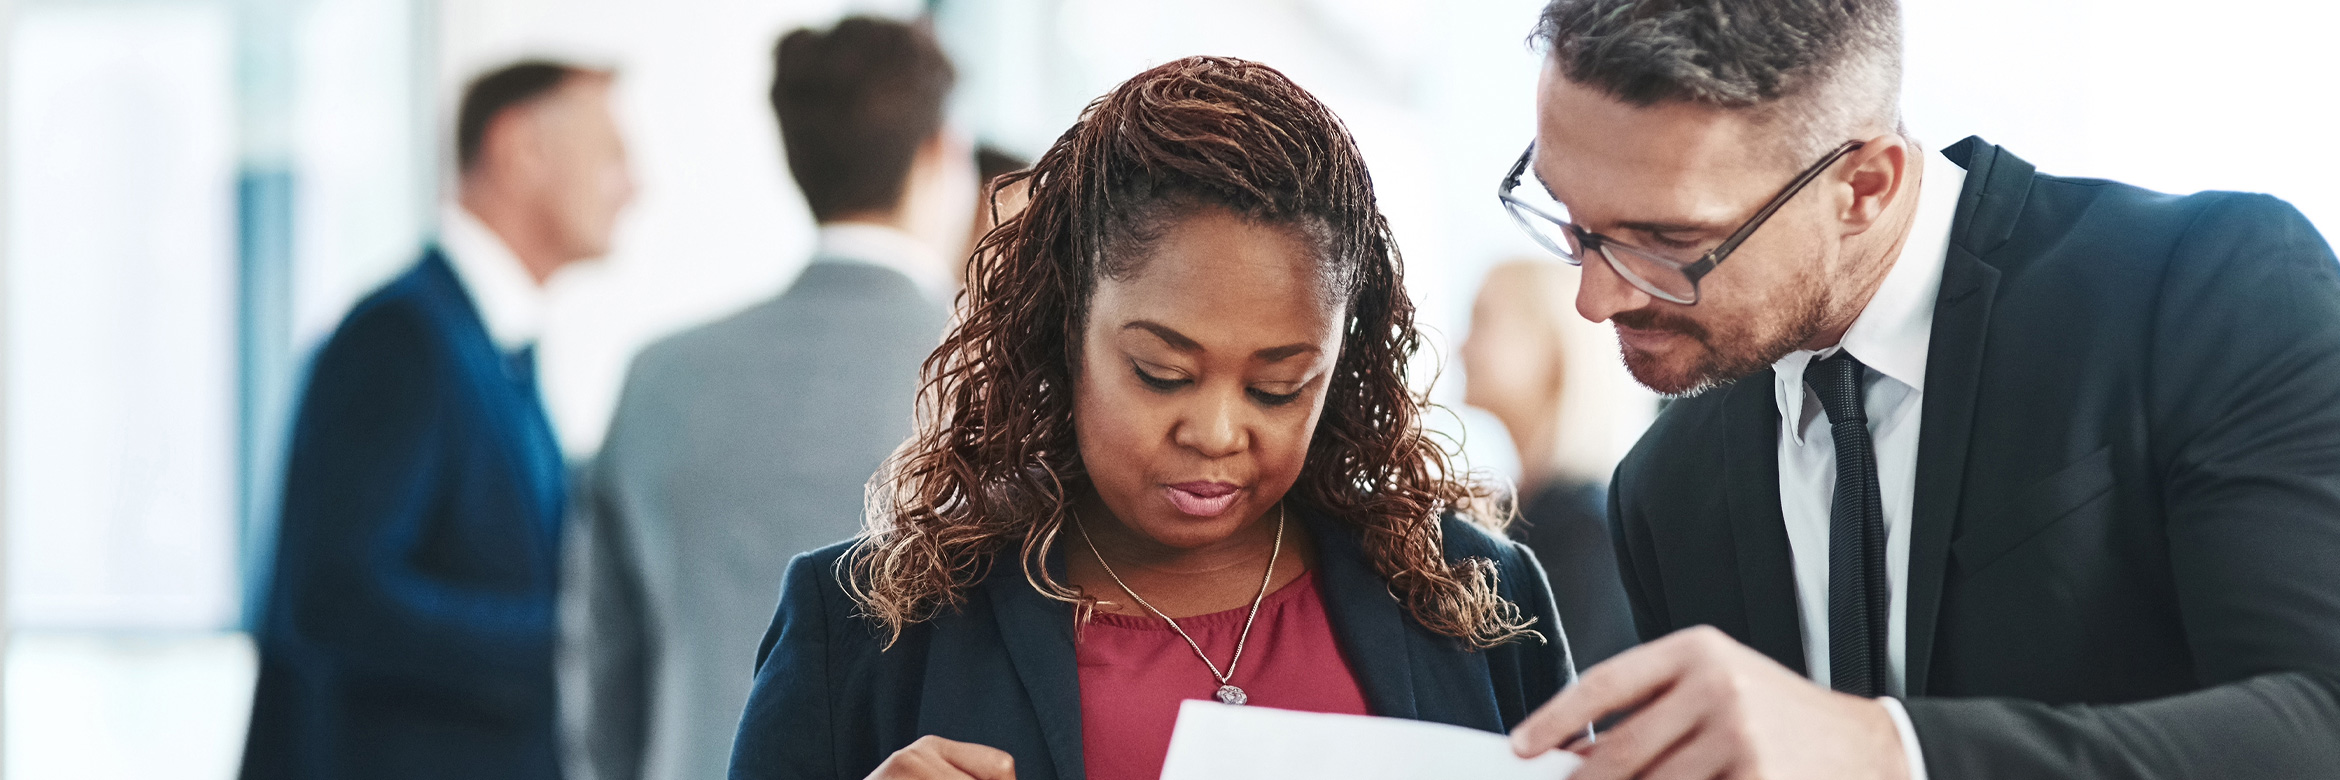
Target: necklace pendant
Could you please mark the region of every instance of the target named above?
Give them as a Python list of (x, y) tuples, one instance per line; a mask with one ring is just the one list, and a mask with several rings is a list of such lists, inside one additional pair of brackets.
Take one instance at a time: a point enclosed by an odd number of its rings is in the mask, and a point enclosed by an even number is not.
[(1246, 693), (1238, 687), (1228, 684), (1224, 684), (1216, 691), (1216, 697), (1221, 703), (1229, 705), (1243, 705), (1247, 703), (1248, 698)]

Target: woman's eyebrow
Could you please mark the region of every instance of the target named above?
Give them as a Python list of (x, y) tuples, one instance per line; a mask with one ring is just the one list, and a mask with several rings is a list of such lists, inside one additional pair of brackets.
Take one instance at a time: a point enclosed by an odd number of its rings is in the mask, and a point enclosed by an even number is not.
[[(1137, 320), (1124, 325), (1123, 330), (1140, 330), (1153, 334), (1175, 350), (1187, 353), (1203, 352), (1204, 348), (1197, 342), (1172, 328), (1151, 321)], [(1295, 343), (1279, 346), (1255, 350), (1254, 359), (1270, 363), (1279, 362), (1299, 355), (1320, 352), (1319, 346), (1308, 343)]]
[(1286, 345), (1258, 350), (1254, 354), (1255, 359), (1268, 363), (1276, 363), (1299, 355), (1319, 352), (1319, 348), (1312, 344), (1302, 343), (1295, 343)]
[(1178, 351), (1191, 353), (1203, 351), (1199, 343), (1179, 332), (1166, 326), (1149, 321), (1139, 320), (1124, 325), (1123, 330), (1138, 329), (1151, 333), (1164, 341), (1172, 348)]

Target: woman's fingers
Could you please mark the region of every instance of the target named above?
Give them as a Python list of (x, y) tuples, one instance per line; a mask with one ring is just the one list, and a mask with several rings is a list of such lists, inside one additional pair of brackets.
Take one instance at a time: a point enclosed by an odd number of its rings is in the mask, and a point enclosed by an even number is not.
[(894, 753), (870, 775), (869, 780), (1014, 780), (1014, 763), (1011, 755), (995, 748), (928, 735)]
[(928, 735), (920, 740), (934, 740), (942, 757), (953, 766), (976, 780), (1014, 780), (1014, 758), (1007, 752), (986, 745), (946, 740)]

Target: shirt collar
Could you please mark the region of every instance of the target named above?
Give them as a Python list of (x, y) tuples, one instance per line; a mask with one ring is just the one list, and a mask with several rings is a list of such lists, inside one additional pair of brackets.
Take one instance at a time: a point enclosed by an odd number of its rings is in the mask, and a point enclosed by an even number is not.
[(858, 263), (890, 269), (905, 276), (930, 298), (947, 301), (951, 296), (952, 279), (941, 253), (916, 237), (890, 226), (863, 222), (836, 222), (820, 225), (817, 238), (816, 261)]
[(534, 343), (542, 333), (546, 306), (544, 291), (502, 239), (467, 210), (452, 203), (441, 208), (439, 245), (480, 315), (491, 339), (501, 352), (511, 353)]
[(1951, 230), (1967, 171), (1939, 154), (1928, 154), (1925, 158), (1916, 211), (1898, 258), (1872, 298), (1836, 346), (1820, 350), (1797, 350), (1774, 364), (1775, 396), (1781, 416), (1798, 444), (1802, 443), (1805, 410), (1803, 371), (1810, 362), (1845, 350), (1882, 376), (1922, 393), (1935, 306), (1949, 246)]

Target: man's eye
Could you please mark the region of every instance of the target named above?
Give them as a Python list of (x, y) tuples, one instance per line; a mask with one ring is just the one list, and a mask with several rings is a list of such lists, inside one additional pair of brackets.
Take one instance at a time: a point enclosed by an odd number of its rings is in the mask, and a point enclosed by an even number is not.
[(1301, 394), (1297, 391), (1285, 394), (1270, 393), (1253, 387), (1247, 391), (1256, 401), (1268, 406), (1280, 406), (1288, 404), (1298, 399)]
[(1136, 377), (1143, 383), (1156, 390), (1167, 391), (1178, 389), (1191, 383), (1191, 379), (1158, 377), (1150, 374), (1142, 368), (1133, 364), (1132, 369)]
[(1686, 250), (1695, 248), (1699, 242), (1695, 236), (1650, 233), (1647, 237), (1653, 247), (1680, 250)]

